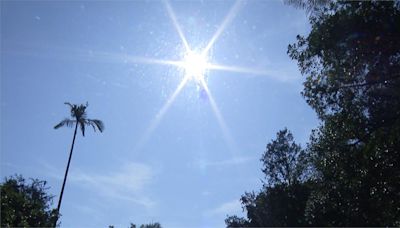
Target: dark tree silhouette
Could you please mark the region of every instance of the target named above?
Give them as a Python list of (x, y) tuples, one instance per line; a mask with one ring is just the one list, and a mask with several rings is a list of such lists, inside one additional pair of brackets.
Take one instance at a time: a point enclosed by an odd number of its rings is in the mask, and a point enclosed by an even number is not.
[(307, 102), (316, 112), (321, 122), (321, 126), (313, 132), (307, 149), (311, 156), (315, 167), (317, 184), (308, 201), (305, 216), (309, 223), (315, 226), (400, 226), (400, 218), (400, 111), (400, 6), (398, 1), (337, 1), (322, 7), (310, 17), (311, 31), (308, 36), (298, 36), (296, 43), (289, 45), (288, 53), (297, 63), (305, 78), (303, 94)]
[(56, 221), (58, 213), (55, 209), (50, 209), (53, 197), (45, 192), (49, 187), (46, 187), (46, 181), (42, 181), (35, 179), (33, 179), (29, 182), (25, 180), (22, 176), (17, 175), (5, 179), (5, 181), (0, 184), (1, 196), (1, 227), (49, 227), (53, 225), (54, 221)]
[(260, 192), (256, 193), (252, 192), (246, 193), (241, 197), (241, 201), (243, 208), (247, 213), (247, 218), (242, 218), (235, 216), (228, 217), (225, 222), (228, 227), (252, 227), (293, 226), (303, 226), (307, 225), (303, 215), (310, 192), (311, 186), (314, 184), (309, 179), (307, 174), (308, 172), (307, 155), (303, 149), (295, 143), (292, 133), (285, 128), (277, 133), (276, 139), (267, 144), (267, 148), (261, 159), (263, 163), (263, 167), (262, 171), (264, 172), (266, 181), (263, 188)]
[[(140, 228), (162, 228), (161, 224), (158, 222), (151, 222), (153, 223), (145, 224), (140, 225)], [(132, 223), (131, 222), (129, 228), (137, 228), (136, 224)], [(114, 225), (109, 225), (109, 228), (114, 228)]]
[(307, 164), (307, 160), (305, 151), (301, 149), (300, 145), (296, 144), (293, 137), (292, 133), (285, 128), (277, 133), (277, 138), (267, 145), (267, 148), (261, 159), (263, 163), (264, 167), (262, 170), (266, 176), (267, 181), (269, 186), (272, 186), (276, 184), (283, 184), (290, 185), (295, 183), (299, 183), (303, 177), (305, 177), (306, 170)]
[(71, 104), (66, 102), (64, 103), (70, 107), (70, 110), (72, 119), (66, 118), (59, 123), (53, 128), (57, 129), (64, 126), (71, 127), (75, 126), (71, 148), (67, 165), (64, 178), (60, 195), (57, 208), (57, 213), (59, 213), (63, 195), (65, 185), (68, 173), (72, 155), (78, 127), (80, 127), (83, 136), (85, 136), (85, 130), (86, 126), (91, 126), (95, 132), (97, 128), (102, 133), (104, 129), (104, 125), (102, 121), (97, 119), (88, 119), (87, 117), (86, 108), (89, 106), (87, 102), (86, 105), (80, 104), (82, 105)]
[(141, 228), (162, 228), (160, 223), (156, 222), (155, 223), (143, 224), (139, 227)]
[(288, 151), (302, 151), (295, 146), (290, 146), (291, 137), (281, 132), (276, 140), (268, 146), (264, 158), (264, 172), (276, 185), (265, 186), (258, 194), (248, 192), (241, 198), (243, 207), (247, 212), (247, 218), (230, 217), (226, 218), (226, 225), (234, 227), (286, 226), (400, 226), (400, 62), (400, 1), (337, 1), (285, 0), (285, 2), (308, 11), (311, 28), (310, 35), (297, 37), (297, 42), (288, 46), (288, 55), (297, 62), (302, 74), (306, 77), (302, 94), (308, 103), (316, 112), (320, 121), (320, 126), (313, 130), (305, 152), (311, 165), (305, 174), (310, 171), (305, 181), (288, 165), (286, 160), (296, 160), (296, 156), (290, 158)]

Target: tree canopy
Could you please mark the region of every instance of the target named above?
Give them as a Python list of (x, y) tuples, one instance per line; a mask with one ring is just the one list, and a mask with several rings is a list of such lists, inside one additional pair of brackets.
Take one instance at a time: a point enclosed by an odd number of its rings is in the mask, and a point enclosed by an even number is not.
[[(315, 226), (400, 226), (400, 56), (400, 10), (398, 2), (368, 1), (361, 2), (347, 1), (324, 2), (311, 5), (313, 1), (288, 1), (298, 7), (303, 7), (310, 11), (309, 18), (312, 31), (306, 36), (297, 36), (297, 42), (288, 46), (288, 55), (297, 62), (301, 72), (305, 77), (304, 88), (302, 94), (308, 103), (316, 112), (321, 122), (320, 126), (311, 133), (310, 141), (304, 151), (304, 155), (310, 163), (306, 171), (309, 175), (302, 179), (297, 179), (298, 186), (305, 190), (299, 195), (287, 192), (292, 184), (288, 180), (295, 180), (285, 173), (285, 166), (274, 167), (274, 164), (282, 164), (280, 157), (290, 156), (290, 151), (301, 151), (295, 146), (288, 150), (291, 144), (277, 139), (267, 146), (268, 162), (263, 161), (263, 172), (276, 184), (265, 187), (257, 194), (246, 194), (241, 198), (248, 218), (229, 217), (226, 221), (228, 226), (283, 226), (287, 225), (294, 226), (308, 225)], [(274, 213), (283, 210), (282, 214), (288, 217), (296, 214), (298, 223), (287, 223), (287, 218), (272, 217), (266, 212), (276, 204), (282, 204)], [(300, 202), (305, 202), (305, 207), (293, 214), (292, 206)], [(256, 214), (261, 222), (253, 223)], [(286, 137), (289, 143), (291, 137)], [(293, 198), (279, 198), (290, 196)]]
[(308, 37), (298, 36), (296, 44), (289, 45), (288, 54), (298, 62), (301, 72), (307, 77), (304, 86), (303, 95), (308, 103), (317, 113), (322, 122), (321, 126), (313, 132), (309, 142), (308, 151), (315, 167), (318, 184), (309, 201), (306, 216), (311, 224), (317, 225), (340, 226), (394, 226), (400, 222), (400, 187), (400, 172), (399, 168), (400, 160), (400, 42), (400, 9), (394, 2), (347, 2), (343, 1), (325, 5), (315, 14), (310, 17), (312, 29)]
[[(157, 222), (153, 222), (148, 224), (143, 224), (138, 227), (140, 228), (162, 228), (161, 224)], [(131, 222), (129, 227), (131, 228), (135, 228), (137, 227), (136, 224), (132, 223)], [(114, 228), (114, 226), (112, 225), (110, 225), (109, 228)]]
[(263, 155), (261, 159), (264, 168), (262, 170), (266, 176), (268, 185), (273, 185), (278, 184), (289, 185), (300, 182), (304, 176), (306, 171), (307, 162), (306, 155), (303, 149), (297, 144), (294, 141), (292, 133), (285, 128), (277, 133), (277, 138), (267, 145), (267, 148)]
[(85, 132), (86, 126), (91, 126), (95, 132), (97, 128), (100, 132), (104, 132), (104, 125), (102, 121), (97, 119), (91, 119), (87, 118), (87, 112), (86, 110), (88, 106), (89, 106), (87, 102), (84, 106), (84, 104), (76, 105), (78, 104), (72, 104), (68, 102), (63, 103), (67, 105), (70, 107), (70, 112), (72, 119), (66, 118), (59, 123), (55, 126), (54, 125), (54, 129), (57, 129), (64, 126), (71, 127), (75, 125), (80, 127), (82, 135), (85, 136)]
[(46, 182), (35, 179), (31, 179), (28, 183), (22, 176), (15, 176), (13, 177), (5, 178), (4, 182), (0, 184), (1, 194), (1, 227), (49, 227), (53, 226), (53, 222), (57, 219), (57, 215), (56, 210), (50, 208), (53, 196), (49, 195), (47, 192)]
[(266, 150), (261, 159), (264, 167), (262, 170), (265, 175), (265, 182), (262, 190), (258, 193), (252, 192), (244, 194), (241, 199), (244, 208), (247, 212), (247, 219), (241, 218), (234, 216), (228, 217), (226, 220), (227, 225), (231, 227), (260, 227), (283, 226), (304, 226), (306, 221), (302, 217), (310, 191), (310, 183), (307, 182), (307, 160), (306, 155), (300, 145), (296, 144), (290, 131), (285, 129), (278, 132), (276, 138), (267, 144)]

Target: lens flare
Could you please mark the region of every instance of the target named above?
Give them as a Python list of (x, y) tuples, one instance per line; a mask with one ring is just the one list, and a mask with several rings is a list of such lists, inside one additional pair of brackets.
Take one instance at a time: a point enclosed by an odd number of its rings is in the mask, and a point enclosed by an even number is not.
[(189, 51), (185, 56), (182, 62), (182, 66), (185, 71), (185, 74), (192, 79), (198, 82), (202, 81), (203, 80), (207, 70), (208, 66), (208, 64), (207, 57), (203, 55), (198, 54), (192, 51)]
[(193, 51), (190, 46), (178, 22), (175, 14), (168, 0), (164, 0), (165, 6), (168, 14), (184, 46), (184, 52), (183, 57), (180, 61), (162, 60), (148, 59), (135, 57), (131, 57), (130, 61), (151, 64), (173, 65), (185, 71), (185, 76), (175, 91), (161, 109), (142, 138), (139, 142), (137, 149), (147, 141), (152, 133), (161, 121), (163, 117), (170, 107), (178, 95), (189, 80), (194, 80), (200, 86), (201, 90), (200, 96), (210, 101), (212, 109), (216, 117), (222, 131), (225, 140), (231, 152), (235, 153), (234, 141), (230, 133), (222, 115), (209, 89), (205, 79), (208, 70), (218, 70), (252, 74), (264, 74), (264, 72), (255, 71), (251, 69), (225, 66), (209, 63), (209, 52), (215, 43), (226, 28), (236, 15), (241, 5), (241, 0), (236, 0), (234, 5), (231, 8), (221, 24), (204, 49), (199, 52)]

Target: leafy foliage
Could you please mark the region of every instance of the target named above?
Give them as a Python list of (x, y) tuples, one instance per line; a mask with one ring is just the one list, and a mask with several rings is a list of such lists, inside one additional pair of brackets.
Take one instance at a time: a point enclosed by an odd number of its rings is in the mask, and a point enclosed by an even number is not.
[(5, 181), (0, 185), (1, 193), (1, 227), (48, 227), (53, 226), (53, 222), (57, 219), (57, 214), (55, 209), (50, 209), (50, 204), (51, 206), (53, 196), (48, 195), (46, 192), (47, 189), (45, 181), (40, 181), (36, 179), (32, 179), (29, 184), (22, 176), (17, 176), (13, 177), (5, 178)]
[[(140, 225), (140, 228), (162, 228), (161, 224), (157, 222), (153, 222), (155, 223), (144, 224)], [(135, 228), (137, 227), (136, 224), (132, 223), (131, 222), (129, 227), (131, 228)], [(109, 225), (109, 228), (114, 228), (114, 226), (113, 225)]]
[(295, 7), (295, 8), (304, 9), (311, 15), (318, 14), (321, 10), (323, 8), (331, 1), (328, 0), (283, 0), (284, 3)]
[(299, 36), (296, 44), (289, 46), (288, 52), (293, 59), (297, 60), (302, 73), (307, 76), (304, 86), (303, 95), (312, 108), (316, 111), (323, 123), (312, 135), (308, 149), (312, 157), (319, 183), (310, 198), (305, 216), (310, 224), (329, 226), (394, 226), (400, 222), (400, 173), (399, 169), (400, 161), (399, 149), (400, 145), (400, 54), (400, 11), (393, 2), (339, 2), (328, 6), (318, 15), (311, 16), (312, 31), (307, 38)]
[[(312, 29), (308, 37), (298, 36), (295, 44), (289, 45), (288, 54), (297, 62), (302, 73), (306, 78), (302, 94), (321, 120), (321, 125), (312, 132), (305, 154), (311, 165), (303, 170), (306, 174), (306, 179), (297, 179), (288, 174), (296, 170), (285, 164), (284, 159), (288, 151), (301, 151), (289, 143), (291, 139), (288, 134), (283, 134), (288, 142), (280, 140), (279, 134), (274, 146), (269, 145), (263, 157), (264, 167), (263, 171), (275, 185), (265, 186), (259, 194), (245, 194), (242, 198), (242, 203), (247, 212), (247, 219), (231, 217), (226, 220), (227, 226), (300, 226), (304, 225), (319, 226), (400, 226), (400, 41), (400, 6), (398, 2), (382, 1), (353, 1), (317, 2), (305, 0), (287, 0), (286, 2), (308, 10)], [(295, 185), (301, 186), (301, 194), (287, 193)], [(283, 220), (280, 214), (287, 216), (297, 215), (297, 220)], [(301, 207), (294, 213), (291, 207), (285, 206), (298, 203)], [(298, 221), (297, 225), (287, 221)], [(284, 198), (289, 195), (293, 198)], [(278, 204), (282, 206), (273, 208)]]
[(241, 218), (234, 216), (228, 217), (225, 221), (228, 227), (259, 227), (282, 226), (302, 226), (306, 224), (303, 216), (307, 200), (310, 193), (312, 182), (308, 182), (306, 176), (308, 166), (305, 152), (300, 146), (294, 142), (292, 134), (286, 129), (277, 132), (277, 138), (268, 143), (267, 148), (261, 159), (264, 166), (263, 171), (266, 176), (266, 182), (262, 190), (257, 194), (253, 192), (244, 194), (241, 198), (242, 205), (247, 212), (247, 219)]
[(143, 224), (139, 227), (141, 228), (162, 228), (160, 223), (156, 222), (155, 223)]
[[(399, 9), (391, 2), (343, 2), (326, 7), (318, 16), (312, 16), (310, 19), (312, 30), (307, 38), (299, 36), (296, 44), (289, 45), (288, 52), (290, 56), (298, 62), (301, 72), (307, 76), (303, 93), (307, 101), (317, 112), (320, 118), (324, 119), (331, 114), (339, 112), (349, 112), (354, 115), (360, 112), (373, 123), (380, 123), (382, 118), (393, 119), (399, 114), (399, 93), (398, 89), (400, 76), (399, 70), (400, 58), (399, 54), (400, 46), (398, 39), (400, 35), (400, 29), (398, 25), (400, 21)], [(393, 112), (384, 113), (376, 111), (381, 107)]]
[(299, 145), (296, 144), (293, 139), (293, 135), (286, 129), (277, 132), (277, 138), (267, 145), (267, 148), (261, 159), (263, 163), (264, 167), (262, 170), (266, 176), (268, 185), (280, 184), (289, 185), (300, 182), (300, 181), (304, 176), (306, 170), (305, 169), (307, 165), (306, 162), (306, 155)]

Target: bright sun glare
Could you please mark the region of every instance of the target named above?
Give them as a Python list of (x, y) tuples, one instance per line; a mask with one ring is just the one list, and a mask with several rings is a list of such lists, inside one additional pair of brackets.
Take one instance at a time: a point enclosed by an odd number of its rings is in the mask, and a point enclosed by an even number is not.
[(185, 55), (183, 61), (182, 60), (182, 65), (185, 71), (186, 75), (190, 78), (200, 82), (204, 79), (208, 65), (207, 57), (206, 56), (192, 51), (188, 51)]
[(176, 66), (185, 71), (185, 76), (181, 81), (176, 89), (159, 111), (148, 129), (136, 147), (138, 148), (146, 142), (155, 128), (156, 128), (176, 98), (189, 80), (193, 80), (201, 86), (203, 92), (205, 92), (222, 131), (226, 142), (233, 152), (234, 150), (233, 139), (232, 139), (222, 115), (207, 85), (205, 78), (205, 76), (209, 70), (219, 70), (231, 72), (252, 74), (259, 75), (265, 75), (265, 72), (251, 69), (233, 66), (227, 66), (211, 63), (209, 58), (209, 52), (210, 50), (228, 25), (236, 15), (241, 4), (241, 0), (236, 0), (218, 28), (203, 50), (200, 52), (193, 51), (189, 45), (179, 24), (172, 8), (168, 0), (164, 1), (169, 16), (180, 38), (185, 49), (182, 59), (178, 61), (142, 58), (131, 58), (138, 63), (155, 64), (172, 65)]

